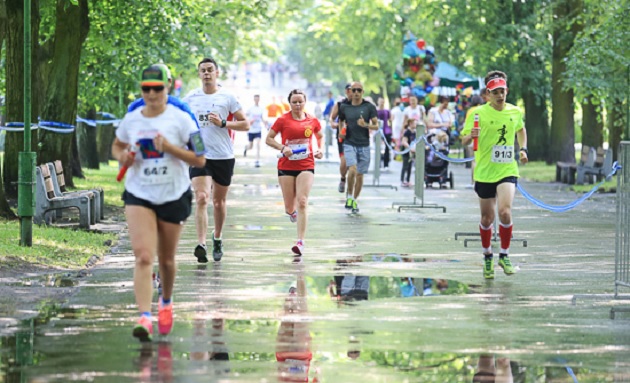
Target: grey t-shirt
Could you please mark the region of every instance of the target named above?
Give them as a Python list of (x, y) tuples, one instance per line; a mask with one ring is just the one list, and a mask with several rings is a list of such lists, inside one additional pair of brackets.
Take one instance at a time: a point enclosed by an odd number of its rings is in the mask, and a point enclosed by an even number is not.
[(377, 117), (377, 111), (375, 106), (369, 102), (364, 100), (362, 104), (358, 105), (346, 104), (340, 104), (339, 119), (341, 121), (345, 121), (347, 125), (346, 134), (346, 138), (344, 142), (352, 146), (363, 147), (370, 145), (369, 134), (369, 128), (358, 126), (358, 121), (362, 115), (364, 120), (364, 121), (369, 124), (371, 119)]

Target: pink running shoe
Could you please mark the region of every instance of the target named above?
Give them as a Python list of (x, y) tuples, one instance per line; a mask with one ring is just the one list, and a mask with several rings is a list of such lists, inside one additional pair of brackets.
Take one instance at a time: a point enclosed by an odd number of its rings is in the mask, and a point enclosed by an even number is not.
[(172, 329), (173, 323), (173, 304), (172, 299), (169, 304), (164, 304), (162, 299), (160, 296), (158, 307), (158, 328), (159, 334), (164, 335), (168, 335)]
[(295, 223), (296, 223), (298, 219), (298, 215), (297, 211), (292, 212), (294, 213), (289, 214), (287, 213), (289, 216), (290, 222)]
[(150, 342), (152, 339), (152, 322), (149, 316), (141, 316), (133, 330), (133, 336), (137, 338), (142, 342)]
[(298, 240), (296, 244), (292, 248), (293, 253), (297, 255), (303, 255), (304, 247), (304, 243), (302, 240)]

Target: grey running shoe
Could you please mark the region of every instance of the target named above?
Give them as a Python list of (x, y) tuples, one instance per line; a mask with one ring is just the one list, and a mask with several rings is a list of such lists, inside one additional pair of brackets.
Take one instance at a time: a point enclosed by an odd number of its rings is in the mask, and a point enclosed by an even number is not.
[(338, 190), (340, 193), (344, 193), (345, 192), (345, 188), (346, 182), (345, 180), (341, 180), (338, 186)]
[(220, 239), (214, 239), (214, 234), (213, 236), (213, 260), (217, 262), (221, 260), (223, 255), (223, 249), (222, 240)]

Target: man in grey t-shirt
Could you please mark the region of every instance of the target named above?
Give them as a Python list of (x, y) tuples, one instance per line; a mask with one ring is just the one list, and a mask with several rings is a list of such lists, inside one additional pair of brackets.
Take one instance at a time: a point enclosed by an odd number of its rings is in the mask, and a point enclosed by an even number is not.
[(347, 197), (345, 207), (352, 210), (353, 213), (358, 213), (359, 209), (356, 201), (362, 189), (363, 183), (363, 175), (368, 172), (370, 160), (370, 139), (369, 130), (378, 130), (378, 121), (376, 107), (363, 99), (363, 94), (364, 90), (361, 83), (356, 81), (351, 84), (351, 103), (340, 105), (339, 120), (342, 125), (342, 133), (345, 126), (345, 138), (340, 133), (340, 138), (344, 138), (344, 151), (348, 170), (347, 181)]

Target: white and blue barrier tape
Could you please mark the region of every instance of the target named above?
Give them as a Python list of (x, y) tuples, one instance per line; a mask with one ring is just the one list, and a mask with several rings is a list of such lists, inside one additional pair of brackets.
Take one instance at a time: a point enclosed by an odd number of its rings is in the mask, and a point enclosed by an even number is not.
[[(40, 128), (46, 130), (58, 133), (66, 134), (71, 133), (76, 129), (74, 125), (56, 122), (42, 121), (37, 124), (32, 124), (31, 130), (35, 130)], [(4, 126), (0, 126), (0, 130), (3, 130), (13, 132), (24, 132), (24, 122), (9, 122)]]
[(576, 207), (594, 194), (601, 186), (605, 181), (611, 178), (616, 174), (616, 172), (623, 167), (616, 162), (612, 165), (612, 171), (606, 176), (604, 180), (597, 184), (587, 193), (578, 199), (568, 204), (559, 206), (554, 206), (546, 204), (538, 200), (533, 197), (523, 189), (521, 185), (517, 183), (517, 188), (525, 198), (537, 206), (550, 211), (555, 212), (565, 212)]
[[(75, 129), (75, 125), (51, 121), (38, 121), (40, 122), (31, 124), (31, 130), (42, 129), (58, 133), (66, 134), (74, 132)], [(92, 120), (84, 119), (78, 116), (77, 117), (76, 122), (84, 123), (89, 126), (94, 127), (98, 125), (104, 125), (111, 124), (116, 127), (120, 121), (119, 119), (105, 120)], [(24, 132), (24, 122), (9, 122), (4, 126), (0, 126), (0, 130), (4, 130), (10, 132)], [(101, 113), (105, 117), (110, 117), (115, 118), (115, 116), (109, 113)]]
[(400, 151), (397, 150), (392, 147), (389, 142), (387, 142), (386, 138), (381, 128), (379, 131), (384, 142), (387, 147), (396, 155), (400, 154), (401, 155), (409, 153), (412, 149), (413, 148), (415, 148), (416, 144), (420, 141), (422, 137), (417, 138), (409, 144), (409, 146), (407, 149)]
[(428, 141), (425, 135), (421, 136), (421, 137), (426, 144), (427, 144), (437, 157), (443, 160), (455, 163), (463, 163), (470, 162), (474, 160), (474, 157), (464, 158), (456, 158), (450, 157), (445, 155), (435, 148), (433, 144), (428, 142)]

